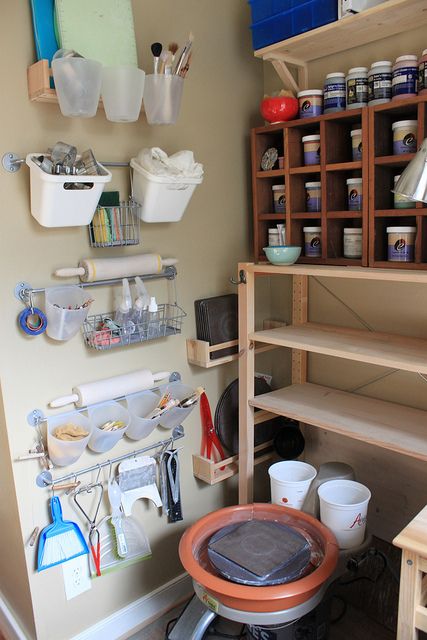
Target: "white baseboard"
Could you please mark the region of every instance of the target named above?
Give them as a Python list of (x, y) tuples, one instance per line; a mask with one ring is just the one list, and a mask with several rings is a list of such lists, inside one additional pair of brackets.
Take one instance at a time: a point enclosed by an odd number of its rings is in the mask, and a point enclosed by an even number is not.
[(6, 639), (7, 640), (28, 640), (28, 636), (24, 632), (18, 623), (12, 610), (0, 591), (0, 630)]
[(154, 591), (135, 601), (72, 638), (69, 640), (104, 640), (108, 638), (112, 640), (121, 640), (147, 625), (167, 611), (190, 596), (193, 591), (191, 577), (184, 573)]

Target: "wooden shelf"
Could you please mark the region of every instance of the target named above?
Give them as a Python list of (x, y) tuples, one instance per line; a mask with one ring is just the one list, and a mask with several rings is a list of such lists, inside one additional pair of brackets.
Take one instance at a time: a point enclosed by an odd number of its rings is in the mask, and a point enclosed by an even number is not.
[(341, 391), (326, 387), (308, 383), (295, 385), (250, 399), (249, 404), (255, 407), (358, 440), (422, 460), (427, 462), (427, 441), (426, 434), (427, 412), (397, 404), (383, 401)]
[(274, 170), (262, 171), (257, 171), (256, 176), (256, 177), (260, 179), (269, 178), (274, 178), (278, 177), (279, 178), (283, 178), (284, 176), (284, 170), (282, 169), (272, 169)]
[(423, 209), (418, 208), (404, 209), (395, 208), (397, 209), (393, 209), (375, 210), (375, 217), (402, 217), (422, 215), (427, 215), (427, 208)]
[(312, 323), (307, 323), (300, 325), (283, 327), (250, 333), (249, 340), (306, 351), (403, 370), (427, 374), (427, 340), (407, 337), (391, 334), (339, 327), (331, 325)]
[(362, 170), (362, 161), (352, 161), (350, 162), (346, 162), (327, 164), (326, 169), (327, 172), (336, 171), (345, 171)]
[(342, 211), (328, 211), (327, 210), (326, 215), (328, 219), (362, 219), (362, 212), (360, 211), (352, 211), (344, 210)]
[(375, 158), (375, 165), (383, 165), (393, 167), (401, 167), (406, 165), (411, 160), (415, 157), (415, 153), (410, 153), (406, 154), (395, 155), (383, 156), (379, 156)]
[(221, 365), (238, 359), (239, 355), (238, 353), (228, 355), (215, 359), (211, 359), (211, 354), (223, 349), (238, 346), (238, 339), (211, 346), (208, 342), (194, 339), (186, 339), (187, 357), (188, 362), (197, 366), (208, 368)]
[(289, 169), (289, 173), (292, 175), (307, 174), (316, 173), (320, 173), (320, 165), (307, 165), (305, 166), (295, 167)]

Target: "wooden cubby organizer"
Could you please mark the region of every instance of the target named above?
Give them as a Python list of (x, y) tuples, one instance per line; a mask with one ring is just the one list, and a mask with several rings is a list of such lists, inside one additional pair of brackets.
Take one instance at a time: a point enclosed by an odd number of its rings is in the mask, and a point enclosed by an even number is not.
[[(307, 424), (423, 461), (427, 461), (427, 442), (426, 435), (427, 411), (380, 400), (307, 382), (307, 352), (315, 353), (388, 367), (405, 371), (427, 374), (427, 340), (396, 335), (308, 322), (308, 276), (327, 278), (354, 279), (427, 284), (427, 271), (416, 271), (345, 266), (327, 266), (305, 265), (277, 266), (266, 264), (241, 263), (238, 268), (243, 277), (239, 289), (239, 401), (239, 500), (242, 505), (253, 501), (255, 408), (291, 418)], [(291, 275), (293, 280), (293, 325), (255, 332), (255, 278), (263, 275), (277, 276)], [(292, 349), (292, 385), (255, 397), (253, 380), (255, 368), (254, 342)]]
[[(320, 226), (322, 230), (322, 256), (318, 258), (304, 256), (304, 248), (298, 263), (368, 266), (368, 198), (364, 197), (362, 211), (348, 211), (346, 178), (362, 177), (364, 185), (368, 185), (368, 109), (358, 109), (256, 128), (252, 130), (252, 171), (254, 231), (254, 255), (256, 260), (262, 262), (267, 261), (262, 248), (268, 245), (268, 229), (279, 223), (286, 223), (286, 244), (304, 246), (303, 226)], [(362, 227), (362, 257), (358, 259), (343, 258), (343, 231), (344, 227)], [(302, 136), (320, 134), (320, 164), (304, 166)], [(305, 182), (319, 181), (321, 185), (321, 210), (317, 212), (307, 212)], [(280, 155), (284, 155), (284, 168), (267, 171), (261, 170), (261, 157), (268, 147), (276, 147)], [(272, 185), (285, 183), (286, 213), (273, 213)], [(350, 133), (352, 129), (362, 129), (362, 145), (365, 150), (361, 161), (352, 161), (352, 146)]]
[[(413, 208), (397, 209), (393, 208), (393, 176), (400, 174), (415, 154), (393, 155), (393, 142), (392, 123), (401, 120), (418, 120), (417, 149), (427, 134), (427, 95), (391, 102), (368, 109), (370, 121), (369, 128), (369, 265), (375, 267), (417, 269), (427, 269), (427, 206), (420, 202), (413, 202)], [(399, 226), (399, 225), (416, 227), (415, 261), (406, 263), (387, 261), (387, 226)]]

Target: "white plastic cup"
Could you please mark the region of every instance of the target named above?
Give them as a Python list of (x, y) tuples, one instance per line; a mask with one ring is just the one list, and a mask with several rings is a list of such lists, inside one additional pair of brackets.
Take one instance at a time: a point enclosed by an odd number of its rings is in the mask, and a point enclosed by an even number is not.
[(300, 510), (308, 493), (311, 483), (317, 474), (317, 470), (310, 464), (300, 461), (280, 461), (269, 467), (268, 472), (270, 477), (271, 493), (271, 503), (279, 505), (289, 507)]
[[(88, 413), (93, 425), (92, 433), (88, 445), (91, 450), (100, 453), (105, 452), (113, 448), (126, 432), (128, 428), (130, 419), (129, 412), (117, 402), (113, 401), (97, 407), (93, 407), (89, 408)], [(109, 421), (120, 421), (126, 423), (122, 429), (118, 429), (114, 431), (105, 431), (99, 428)]]
[(320, 519), (335, 535), (341, 549), (347, 549), (361, 545), (365, 536), (368, 504), (372, 494), (367, 487), (360, 483), (350, 480), (333, 480), (324, 483), (319, 487), (318, 492), (320, 503)]
[(133, 122), (138, 120), (140, 114), (144, 87), (145, 75), (144, 71), (135, 67), (127, 66), (118, 66), (116, 67), (104, 67), (102, 77), (102, 86), (101, 93), (107, 119), (114, 122)]
[(55, 86), (61, 112), (64, 116), (75, 117), (92, 117), (96, 115), (100, 96), (102, 77), (102, 64), (96, 61), (83, 58), (71, 57), (52, 59), (52, 69)]
[[(174, 407), (170, 409), (161, 416), (160, 422), (160, 426), (166, 429), (172, 429), (182, 423), (189, 415), (197, 404), (196, 403), (187, 408)], [(194, 394), (194, 388), (183, 384), (180, 382), (172, 382), (165, 387), (164, 392), (170, 392), (173, 398), (180, 400), (180, 401)]]
[(146, 116), (148, 124), (175, 124), (179, 115), (184, 81), (182, 77), (175, 75), (151, 74), (146, 76), (145, 82), (144, 101)]
[(126, 396), (126, 400), (130, 416), (130, 423), (126, 433), (127, 437), (134, 440), (139, 440), (148, 437), (160, 422), (160, 417), (149, 419), (146, 418), (157, 405), (159, 401), (159, 396), (148, 390), (142, 392)]
[(47, 321), (48, 320), (46, 332), (49, 337), (57, 340), (64, 341), (68, 340), (78, 333), (86, 318), (89, 310), (89, 305), (83, 308), (75, 309), (86, 301), (88, 297), (81, 287), (74, 285), (66, 285), (68, 286), (47, 288), (45, 292), (45, 301)]
[[(92, 424), (88, 418), (78, 411), (75, 411), (48, 418), (47, 431), (47, 441), (49, 457), (56, 466), (66, 466), (74, 463), (80, 458), (90, 439), (92, 430)], [(79, 440), (71, 441), (62, 440), (55, 437), (53, 433), (56, 427), (70, 423), (81, 427), (88, 432), (87, 436)]]

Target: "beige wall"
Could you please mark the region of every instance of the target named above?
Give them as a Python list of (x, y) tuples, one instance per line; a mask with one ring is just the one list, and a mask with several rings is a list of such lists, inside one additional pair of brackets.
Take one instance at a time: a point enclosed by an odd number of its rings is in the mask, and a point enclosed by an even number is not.
[[(311, 427), (306, 427), (305, 432), (307, 442), (306, 457), (316, 465), (329, 460), (341, 460), (353, 465), (359, 479), (370, 487), (373, 495), (370, 507), (369, 526), (377, 536), (390, 540), (427, 502), (427, 469), (424, 463)], [(392, 332), (418, 337), (426, 337), (425, 321), (427, 306), (424, 286), (406, 284), (379, 283), (321, 279), (324, 284), (360, 316), (375, 330)], [(372, 384), (367, 383), (391, 371), (387, 369), (339, 359), (311, 355), (309, 359), (309, 381), (346, 390), (358, 389), (361, 394), (427, 409), (426, 382), (416, 374), (398, 371)], [(419, 54), (426, 46), (425, 28), (419, 28), (411, 31), (315, 61), (309, 65), (309, 87), (322, 87), (326, 73), (334, 71), (346, 71), (353, 66), (368, 66), (376, 60), (394, 60), (397, 56), (409, 53)], [(310, 280), (310, 320), (363, 329), (362, 324), (338, 301), (317, 282)], [(265, 64), (265, 91), (279, 89), (281, 84), (270, 64)]]
[[(160, 146), (170, 153), (189, 148), (205, 167), (205, 182), (198, 188), (180, 224), (141, 225), (142, 246), (120, 250), (92, 250), (88, 247), (87, 228), (47, 229), (38, 225), (29, 212), (29, 172), (25, 166), (17, 175), (0, 172), (3, 212), (1, 240), (2, 290), (1, 340), (2, 348), (0, 368), (5, 418), (1, 438), (2, 550), (0, 554), (0, 589), (30, 631), (35, 624), (38, 640), (60, 640), (70, 637), (181, 573), (176, 544), (186, 526), (203, 514), (237, 498), (223, 486), (210, 488), (193, 479), (190, 455), (201, 447), (198, 410), (185, 422), (186, 436), (181, 456), (184, 523), (171, 525), (158, 515), (156, 507), (139, 503), (134, 511), (142, 520), (152, 544), (153, 559), (96, 580), (90, 591), (66, 603), (60, 566), (39, 574), (35, 572), (36, 548), (23, 547), (35, 526), (44, 527), (49, 521), (48, 504), (49, 492), (36, 487), (37, 461), (10, 463), (33, 444), (33, 432), (26, 422), (27, 413), (37, 406), (46, 412), (48, 400), (70, 392), (73, 385), (146, 367), (155, 370), (177, 370), (191, 386), (205, 385), (213, 410), (221, 390), (237, 375), (235, 365), (208, 371), (187, 365), (184, 339), (195, 335), (193, 299), (232, 291), (227, 278), (235, 273), (237, 261), (249, 258), (250, 183), (249, 128), (254, 125), (262, 89), (262, 64), (253, 59), (248, 29), (249, 11), (245, 2), (198, 0), (146, 0), (133, 2), (140, 66), (151, 71), (150, 42), (184, 41), (190, 29), (195, 33), (195, 55), (185, 86), (181, 115), (175, 127), (148, 127), (142, 116), (137, 124), (121, 125), (107, 122), (102, 111), (91, 120), (73, 120), (62, 117), (57, 106), (28, 102), (25, 68), (35, 60), (29, 2), (2, 3), (1, 39), (2, 43), (1, 72), (6, 88), (0, 108), (2, 127), (2, 154), (11, 150), (22, 156), (31, 151), (42, 151), (60, 139), (72, 143), (82, 150), (90, 146), (100, 160), (127, 160), (145, 146)], [(13, 297), (14, 284), (24, 279), (36, 288), (53, 284), (52, 271), (62, 265), (76, 265), (79, 259), (92, 254), (101, 257), (154, 251), (178, 258), (178, 302), (188, 314), (182, 335), (143, 345), (99, 353), (87, 350), (79, 336), (66, 343), (56, 343), (43, 336), (27, 340), (17, 327), (16, 319), (23, 306)], [(94, 292), (96, 313), (111, 310), (112, 292), (107, 289)], [(128, 186), (128, 171), (113, 168), (113, 184), (126, 197)], [(86, 453), (76, 465), (76, 469), (103, 460), (106, 456)], [(135, 448), (128, 439), (114, 449), (115, 456)], [(65, 517), (78, 519), (67, 498), (62, 500)], [(163, 438), (166, 432), (157, 429), (143, 444)]]

